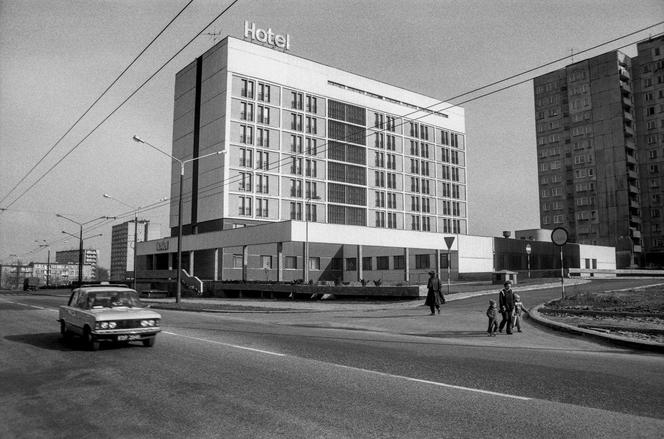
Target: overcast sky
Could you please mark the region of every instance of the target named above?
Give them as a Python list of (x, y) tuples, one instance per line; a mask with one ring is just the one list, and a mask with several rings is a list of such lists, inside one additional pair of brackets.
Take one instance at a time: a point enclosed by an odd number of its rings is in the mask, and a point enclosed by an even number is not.
[[(539, 227), (536, 151), (532, 80), (464, 104), (467, 99), (562, 67), (572, 61), (561, 62), (462, 98), (456, 96), (657, 23), (664, 18), (664, 0), (579, 0), (575, 1), (503, 0), (447, 1), (241, 0), (188, 46), (91, 135), (91, 131), (152, 74), (211, 22), (231, 0), (195, 0), (97, 105), (49, 154), (45, 155), (104, 90), (189, 0), (68, 0), (0, 0), (0, 200), (0, 246), (0, 262), (13, 263), (18, 255), (22, 262), (46, 261), (46, 250), (38, 250), (38, 242), (49, 241), (52, 251), (77, 248), (78, 241), (61, 233), (62, 229), (77, 235), (78, 225), (56, 217), (57, 212), (82, 223), (104, 215), (128, 215), (116, 221), (84, 228), (84, 236), (104, 234), (86, 241), (84, 246), (100, 249), (100, 265), (109, 268), (111, 226), (133, 216), (125, 205), (101, 197), (105, 192), (134, 207), (149, 205), (170, 194), (170, 159), (130, 140), (134, 133), (169, 152), (172, 138), (174, 74), (227, 34), (242, 38), (244, 19), (290, 36), (292, 54), (457, 104), (465, 108), (468, 156), (469, 233), (474, 235), (500, 236), (503, 231)], [(664, 31), (662, 25), (573, 58), (576, 62)], [(163, 234), (168, 234), (168, 208), (164, 207), (142, 213), (140, 217), (161, 225)], [(635, 56), (635, 45), (622, 50)]]

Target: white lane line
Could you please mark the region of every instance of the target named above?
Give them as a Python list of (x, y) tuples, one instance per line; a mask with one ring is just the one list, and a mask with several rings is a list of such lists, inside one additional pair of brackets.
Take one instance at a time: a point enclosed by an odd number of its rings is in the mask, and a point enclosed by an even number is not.
[(444, 383), (398, 375), (376, 371), (337, 364), (338, 367), (372, 374), (391, 378), (404, 380), (432, 385), (477, 393), (485, 394), (521, 400), (531, 400), (531, 398), (508, 394), (473, 388), (448, 384)]
[[(330, 365), (350, 370), (377, 375), (394, 379), (404, 380), (448, 388), (502, 397), (527, 401), (533, 399), (531, 398), (479, 389), (449, 384), (433, 381), (420, 379), (360, 368), (332, 363), (326, 363)], [(245, 350), (281, 357), (285, 357), (289, 355), (232, 344), (220, 342), (203, 338), (188, 336), (167, 331), (162, 331), (162, 333), (184, 338), (235, 348)]]
[(276, 356), (283, 357), (287, 355), (285, 354), (269, 351), (238, 345), (220, 342), (212, 340), (184, 335), (166, 331), (162, 331), (162, 333), (194, 340), (206, 342), (219, 345), (245, 350)]
[(24, 303), (20, 302), (11, 301), (9, 300), (3, 299), (4, 302), (22, 306), (30, 307), (42, 310), (54, 310), (51, 308), (46, 308), (34, 305)]

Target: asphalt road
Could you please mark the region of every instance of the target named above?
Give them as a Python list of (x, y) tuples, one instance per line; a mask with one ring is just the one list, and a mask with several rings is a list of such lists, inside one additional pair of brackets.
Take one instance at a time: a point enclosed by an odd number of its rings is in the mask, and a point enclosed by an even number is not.
[[(0, 295), (0, 438), (64, 437), (127, 438), (155, 437), (178, 438), (275, 438), (371, 438), (375, 437), (430, 438), (526, 438), (661, 437), (664, 425), (664, 356), (612, 348), (533, 328), (525, 329), (537, 334), (538, 346), (501, 346), (473, 339), (466, 342), (462, 334), (447, 337), (417, 336), (329, 327), (330, 319), (397, 318), (403, 309), (354, 316), (352, 312), (299, 314), (238, 315), (161, 311), (165, 324), (154, 348), (105, 346), (98, 352), (88, 352), (78, 342), (64, 343), (59, 339), (56, 308), (65, 297)], [(447, 303), (447, 313), (472, 313), (484, 307), (485, 297)], [(528, 292), (533, 301), (555, 293)]]

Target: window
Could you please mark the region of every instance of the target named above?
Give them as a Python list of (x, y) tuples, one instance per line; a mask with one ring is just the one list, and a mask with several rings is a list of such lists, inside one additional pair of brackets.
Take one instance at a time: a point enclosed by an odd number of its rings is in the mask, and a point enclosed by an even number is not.
[(287, 269), (297, 269), (297, 257), (295, 256), (286, 256), (285, 259), (284, 263), (284, 268)]
[(256, 145), (262, 147), (269, 148), (270, 140), (270, 133), (269, 129), (257, 128), (256, 133)]
[(234, 254), (233, 257), (233, 268), (242, 268), (243, 266), (243, 256), (240, 254)]
[(313, 96), (308, 95), (307, 98), (306, 111), (312, 113), (317, 113), (317, 98)]
[(250, 149), (241, 148), (240, 150), (239, 161), (239, 166), (242, 167), (252, 167), (253, 153), (254, 152)]
[(262, 152), (258, 151), (257, 154), (257, 160), (256, 165), (257, 169), (269, 170), (269, 153), (265, 152)]
[(397, 227), (396, 213), (387, 213), (387, 221), (388, 219), (387, 227), (392, 229), (396, 229)]
[(317, 134), (317, 119), (314, 117), (307, 116), (306, 119), (306, 132), (310, 134)]
[(269, 217), (269, 214), (268, 199), (262, 198), (256, 198), (256, 217), (261, 217), (265, 218)]
[(245, 102), (241, 102), (241, 106), (240, 119), (242, 120), (249, 121), (253, 121), (253, 104)]
[(240, 138), (240, 142), (242, 143), (249, 144), (253, 144), (253, 127), (245, 125), (241, 125)]
[(366, 271), (371, 271), (372, 269), (372, 258), (370, 257), (363, 257), (362, 260), (362, 269)]
[(302, 204), (298, 202), (290, 202), (290, 219), (298, 220), (302, 220)]
[(291, 113), (291, 118), (290, 129), (293, 130), (298, 131), (302, 131), (302, 115), (300, 114), (295, 113)]
[(241, 95), (242, 97), (253, 98), (254, 92), (254, 82), (250, 80), (245, 79), (241, 79)]
[(393, 256), (393, 266), (395, 270), (401, 270), (405, 269), (406, 266), (405, 261), (405, 256), (403, 255), (397, 255)]
[(252, 190), (252, 186), (251, 182), (252, 178), (252, 174), (251, 173), (247, 173), (241, 172), (240, 174), (239, 172), (240, 179), (239, 183), (238, 190), (243, 191), (250, 191)]
[(302, 140), (303, 140), (302, 136), (295, 135), (291, 135), (290, 138), (290, 144), (291, 152), (300, 153), (302, 153)]
[(293, 109), (302, 110), (303, 108), (303, 97), (302, 93), (296, 92), (291, 92), (291, 108)]
[(356, 271), (357, 269), (357, 259), (355, 258), (346, 258), (346, 271)]
[(239, 206), (238, 211), (239, 215), (246, 216), (251, 216), (252, 198), (250, 197), (245, 197), (241, 196), (240, 198), (239, 196)]
[(426, 269), (430, 268), (430, 255), (428, 254), (422, 254), (420, 255), (415, 255), (416, 269)]
[(320, 257), (310, 257), (309, 260), (309, 269), (311, 270), (315, 270), (319, 271), (320, 269)]
[(309, 155), (316, 155), (317, 153), (317, 140), (313, 138), (307, 137), (306, 140), (306, 153)]
[(261, 255), (261, 268), (266, 269), (272, 269), (272, 256), (270, 255)]
[(379, 270), (389, 270), (389, 257), (387, 256), (377, 256), (376, 259), (376, 269)]
[(343, 259), (341, 258), (332, 258), (330, 264), (330, 269), (334, 271), (342, 271), (343, 269)]
[(293, 197), (298, 197), (298, 198), (302, 197), (302, 182), (301, 180), (291, 179), (290, 182), (290, 196)]
[(258, 109), (257, 114), (257, 121), (258, 123), (262, 123), (268, 125), (270, 124), (270, 108), (265, 106), (260, 105), (256, 108)]
[[(260, 83), (258, 85), (258, 94), (257, 99), (264, 102), (270, 102), (270, 85), (261, 83)], [(268, 123), (270, 122), (266, 122), (264, 123)]]

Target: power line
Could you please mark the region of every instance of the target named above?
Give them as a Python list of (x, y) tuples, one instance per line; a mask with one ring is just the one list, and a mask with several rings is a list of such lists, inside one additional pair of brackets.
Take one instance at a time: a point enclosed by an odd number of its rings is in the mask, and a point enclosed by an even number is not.
[(92, 109), (106, 94), (124, 75), (166, 30), (187, 8), (194, 0), (190, 0), (162, 29), (150, 42), (148, 45), (143, 48), (125, 68), (90, 105), (55, 143), (50, 148), (37, 162), (9, 191), (0, 201), (2, 203), (13, 193), (15, 189), (23, 183), (26, 179), (46, 158)]
[(82, 144), (89, 137), (139, 91), (160, 72), (176, 57), (186, 48), (210, 26), (240, 0), (233, 0), (229, 6), (228, 6), (200, 31), (183, 46), (179, 50), (151, 75), (113, 110), (86, 135), (40, 177), (26, 189), (16, 198), (5, 207), (10, 207), (21, 198), (44, 178)]

